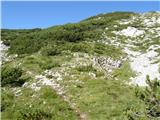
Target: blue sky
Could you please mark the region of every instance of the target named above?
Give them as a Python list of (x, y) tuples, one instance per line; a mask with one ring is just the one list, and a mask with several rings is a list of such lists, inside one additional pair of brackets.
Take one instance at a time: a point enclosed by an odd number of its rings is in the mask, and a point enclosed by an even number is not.
[(43, 28), (50, 27), (50, 26), (62, 24), (69, 23), (77, 22), (88, 17), (101, 13), (104, 13), (116, 11), (129, 11), (136, 12), (140, 13), (150, 11), (160, 11), (160, 2), (156, 1), (150, 2), (145, 1), (137, 2), (139, 1), (131, 2), (132, 1), (118, 2), (113, 1), (89, 2), (84, 1), (76, 2), (71, 1), (69, 2), (55, 2), (51, 1), (46, 2), (42, 1), (36, 2), (30, 1), (26, 2), (18, 1), (20, 2), (3, 1), (2, 4), (2, 20), (1, 27), (4, 28), (16, 29), (21, 28), (19, 29), (36, 28), (38, 27)]

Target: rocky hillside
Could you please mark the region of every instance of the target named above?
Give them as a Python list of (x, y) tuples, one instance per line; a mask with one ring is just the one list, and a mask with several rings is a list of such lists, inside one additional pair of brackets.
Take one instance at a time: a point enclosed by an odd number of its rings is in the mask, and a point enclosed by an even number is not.
[(2, 29), (1, 34), (1, 74), (2, 100), (1, 111), (3, 119), (22, 119), (26, 120), (31, 119), (38, 120), (42, 119), (49, 120), (60, 120), (58, 119), (74, 120), (78, 119), (83, 120), (122, 120), (137, 120), (141, 119), (148, 120), (156, 120), (160, 119), (160, 12), (150, 12), (141, 14), (126, 12), (112, 12), (114, 13), (101, 14), (86, 19), (74, 24), (67, 24), (59, 26), (55, 26), (44, 29), (35, 28), (35, 29), (12, 30)]

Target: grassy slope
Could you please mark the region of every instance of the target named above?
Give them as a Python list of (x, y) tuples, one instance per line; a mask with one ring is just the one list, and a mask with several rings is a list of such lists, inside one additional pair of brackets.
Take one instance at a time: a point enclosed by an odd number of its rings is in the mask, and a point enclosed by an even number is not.
[[(74, 102), (81, 111), (87, 114), (87, 118), (93, 120), (100, 119), (104, 120), (109, 118), (116, 119), (120, 118), (123, 119), (127, 119), (127, 112), (131, 109), (136, 110), (134, 111), (140, 110), (144, 111), (144, 104), (135, 97), (134, 92), (134, 88), (130, 87), (124, 84), (128, 77), (133, 74), (132, 73), (130, 69), (126, 69), (127, 63), (120, 69), (115, 71), (113, 74), (117, 75), (121, 78), (118, 80), (113, 79), (115, 78), (109, 78), (103, 77), (105, 73), (101, 71), (95, 71), (90, 68), (90, 69), (83, 68), (83, 67), (76, 69), (73, 68), (65, 72), (69, 72), (70, 74), (64, 78), (64, 80), (59, 82), (63, 86), (64, 86), (66, 93), (69, 96), (70, 100)], [(24, 70), (29, 71), (34, 71), (32, 72), (36, 74), (39, 73), (45, 69), (40, 67), (44, 61), (44, 64), (49, 58), (46, 59), (46, 57), (36, 55), (32, 55), (32, 57), (27, 56), (22, 60), (25, 62), (22, 62), (21, 66)], [(50, 64), (55, 63), (57, 60), (60, 65), (63, 63), (67, 63), (66, 61), (63, 61), (65, 57), (63, 56), (54, 56), (51, 61)], [(26, 96), (21, 96), (20, 99), (24, 99), (25, 101), (20, 101), (23, 103), (21, 104), (26, 103), (30, 104), (30, 96), (26, 101)], [(93, 78), (87, 74), (90, 72), (94, 72), (97, 76), (96, 78)], [(71, 61), (69, 58), (68, 63), (75, 61), (76, 58), (72, 57)], [(56, 108), (52, 110), (54, 111), (55, 109), (55, 114), (59, 114), (59, 111), (56, 111), (60, 108)], [(72, 119), (72, 114), (67, 112), (69, 111), (63, 111), (65, 114), (69, 114), (69, 115)], [(51, 96), (50, 98), (43, 98), (47, 101), (51, 99), (55, 100), (53, 99), (55, 98)], [(7, 64), (17, 64), (20, 62), (18, 61), (9, 63)], [(69, 75), (75, 75), (74, 79)], [(76, 83), (77, 78), (80, 82), (80, 83)], [(57, 65), (56, 67), (52, 67), (52, 69), (57, 69)], [(19, 109), (17, 105), (15, 109)], [(40, 99), (44, 99), (40, 96), (39, 97)], [(54, 94), (51, 92), (47, 94)], [(58, 66), (59, 69), (63, 68)], [(9, 106), (9, 110), (10, 108), (12, 106)], [(37, 61), (36, 59), (38, 59), (38, 63)], [(33, 102), (33, 104), (37, 104), (35, 103)], [(24, 94), (26, 93), (21, 92)], [(81, 84), (82, 81), (83, 84)], [(23, 105), (22, 108), (24, 107)], [(4, 115), (7, 117), (5, 114)], [(62, 118), (64, 117), (63, 115)]]
[(11, 89), (2, 90), (2, 108), (6, 108), (2, 110), (2, 119), (6, 120), (11, 119), (15, 120), (20, 119), (26, 120), (31, 119), (38, 120), (42, 119), (49, 120), (60, 120), (66, 118), (64, 119), (76, 120), (77, 118), (77, 117), (74, 111), (71, 109), (70, 108), (67, 103), (62, 100), (50, 87), (45, 87), (40, 90), (41, 91), (35, 92), (30, 89), (21, 89), (20, 95), (22, 92), (22, 95), (16, 96), (15, 96), (14, 92), (11, 91)]
[[(38, 29), (30, 31), (20, 30), (18, 32), (13, 30), (13, 31), (8, 30), (2, 31), (2, 39), (8, 44), (12, 47), (8, 50), (10, 54), (15, 53), (19, 54), (19, 57), (12, 61), (4, 64), (12, 65), (15, 66), (21, 63), (20, 67), (25, 71), (30, 71), (34, 74), (41, 74), (44, 70), (49, 69), (57, 70), (65, 68), (61, 65), (67, 62), (67, 64), (76, 62), (76, 58), (71, 54), (75, 52), (86, 53), (90, 55), (105, 56), (109, 56), (114, 59), (118, 59), (124, 55), (120, 48), (116, 48), (111, 45), (105, 45), (94, 43), (94, 40), (100, 39), (100, 35), (102, 34), (104, 28), (107, 27), (113, 30), (117, 29), (111, 27), (116, 24), (116, 20), (128, 18), (134, 14), (132, 13), (114, 13), (110, 14), (101, 15), (87, 19), (76, 24), (68, 24), (66, 25), (53, 27), (41, 30)], [(65, 72), (71, 73), (67, 76), (65, 76), (63, 81), (60, 81), (60, 83), (64, 88), (71, 101), (77, 104), (76, 105), (82, 112), (86, 113), (89, 120), (95, 120), (99, 119), (102, 120), (111, 119), (122, 120), (129, 119), (131, 115), (136, 118), (133, 113), (138, 111), (139, 112), (145, 113), (145, 104), (136, 97), (135, 96), (135, 91), (134, 87), (131, 87), (125, 84), (129, 77), (134, 76), (134, 74), (131, 70), (127, 62), (119, 69), (113, 71), (113, 77), (106, 77), (104, 71), (98, 70), (93, 70), (96, 68), (83, 68), (83, 66), (80, 68), (69, 68), (69, 64), (65, 66), (70, 69)], [(40, 91), (36, 93), (31, 90), (22, 90), (22, 95), (17, 97), (12, 94), (8, 96), (8, 92), (12, 89), (9, 88), (2, 91), (2, 95), (6, 104), (9, 104), (4, 112), (2, 112), (2, 118), (8, 119), (11, 117), (16, 118), (14, 119), (23, 117), (27, 120), (27, 117), (24, 117), (24, 113), (34, 115), (31, 117), (40, 116), (35, 113), (42, 113), (42, 118), (47, 119), (47, 118), (52, 119), (58, 120), (65, 119), (77, 119), (75, 112), (71, 110), (67, 104), (58, 96), (57, 96), (53, 90), (49, 88), (45, 88)], [(92, 72), (96, 74), (96, 78), (91, 77), (88, 73)], [(112, 36), (111, 30), (107, 32), (107, 36)], [(28, 106), (32, 104), (34, 107), (28, 110)], [(100, 21), (95, 19), (99, 17), (103, 18)], [(141, 119), (146, 119), (143, 113)], [(126, 28), (126, 26), (122, 26), (118, 29)], [(115, 81), (115, 75), (119, 79)], [(37, 97), (32, 97), (33, 93)], [(45, 100), (47, 104), (42, 104)], [(75, 81), (77, 80), (81, 81), (78, 83)], [(74, 78), (71, 78), (73, 74)], [(11, 100), (14, 98), (14, 101)], [(12, 111), (17, 110), (14, 112)]]

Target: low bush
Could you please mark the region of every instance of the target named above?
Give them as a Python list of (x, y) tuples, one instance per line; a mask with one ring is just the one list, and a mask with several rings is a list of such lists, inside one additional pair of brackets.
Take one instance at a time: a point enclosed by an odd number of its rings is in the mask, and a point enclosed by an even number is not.
[(80, 66), (76, 68), (77, 71), (82, 72), (94, 72), (98, 71), (94, 68), (93, 67), (92, 65), (89, 65), (85, 66)]
[(13, 104), (13, 102), (14, 96), (10, 90), (5, 88), (5, 90), (2, 89), (1, 92), (1, 112), (5, 111), (6, 109), (11, 107)]
[(90, 53), (92, 49), (92, 46), (87, 43), (75, 43), (77, 44), (73, 44), (70, 49), (71, 49), (72, 52), (81, 52)]
[[(56, 67), (60, 67), (60, 62), (58, 60), (52, 59), (52, 57), (50, 56), (46, 57), (48, 56), (36, 55), (33, 55), (26, 57), (24, 61), (24, 66), (28, 68), (30, 71), (34, 71), (35, 73), (35, 71), (39, 72), (37, 71), (42, 72), (43, 70), (50, 69)], [(34, 69), (33, 67), (34, 65)]]
[(61, 54), (62, 50), (62, 47), (57, 45), (47, 45), (47, 46), (42, 48), (41, 50), (41, 54), (45, 56), (55, 56)]
[(49, 62), (42, 64), (40, 64), (40, 67), (45, 70), (46, 69), (50, 69), (56, 67), (60, 67), (60, 63), (58, 62), (53, 62), (47, 63)]
[(113, 58), (118, 58), (123, 55), (123, 53), (120, 48), (117, 48), (111, 45), (107, 45), (100, 43), (95, 43), (94, 48), (94, 53), (98, 53), (97, 54), (109, 56)]
[(148, 85), (144, 90), (139, 88), (138, 89), (137, 88), (135, 92), (137, 97), (143, 101), (146, 105), (146, 109), (147, 113), (146, 112), (148, 119), (151, 118), (155, 119), (160, 117), (160, 81), (156, 79), (152, 81), (150, 79), (148, 75), (146, 81)]
[(1, 79), (1, 83), (2, 87), (7, 86), (20, 86), (24, 84), (26, 80), (27, 79), (23, 79), (22, 76), (22, 74), (23, 72), (21, 68), (16, 67), (4, 66), (3, 68), (2, 66)]

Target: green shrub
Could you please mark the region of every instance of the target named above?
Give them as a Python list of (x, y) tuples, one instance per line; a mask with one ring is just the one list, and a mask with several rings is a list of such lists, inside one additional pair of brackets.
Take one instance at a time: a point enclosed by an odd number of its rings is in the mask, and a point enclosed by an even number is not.
[(150, 79), (148, 75), (146, 81), (148, 86), (143, 90), (144, 89), (137, 88), (135, 92), (137, 97), (143, 101), (146, 105), (146, 111), (148, 112), (146, 112), (148, 119), (151, 118), (159, 118), (160, 116), (160, 81), (156, 79), (152, 81)]
[(87, 43), (75, 43), (77, 44), (73, 44), (70, 49), (71, 49), (72, 52), (81, 52), (90, 53), (92, 49), (91, 45), (90, 45)]
[(23, 79), (21, 78), (22, 74), (23, 73), (21, 68), (6, 66), (4, 67), (2, 67), (2, 71), (1, 76), (2, 80), (1, 78), (1, 83), (2, 87), (7, 86), (19, 86), (23, 85), (26, 80), (27, 79)]
[(39, 120), (48, 119), (48, 120), (52, 118), (52, 113), (47, 112), (42, 109), (36, 108), (32, 108), (32, 109), (28, 106), (28, 107), (23, 108), (25, 109), (21, 109), (20, 114), (21, 112), (21, 117), (20, 118), (24, 120)]
[(14, 95), (12, 94), (10, 90), (6, 89), (7, 90), (4, 90), (2, 88), (1, 93), (2, 91), (1, 96), (1, 112), (5, 111), (6, 109), (11, 107), (13, 104)]
[(90, 20), (101, 17), (108, 19), (116, 20), (119, 19), (126, 19), (130, 17), (136, 13), (130, 12), (113, 12), (111, 13), (103, 14), (99, 14), (95, 16), (90, 17), (84, 20), (87, 21), (85, 20)]
[(46, 46), (48, 47), (44, 47), (41, 52), (43, 54), (41, 55), (49, 56), (53, 56), (61, 54), (61, 51), (59, 47), (55, 46)]
[(98, 71), (94, 68), (93, 67), (92, 65), (87, 65), (89, 66), (80, 66), (76, 68), (77, 71), (82, 72), (94, 72)]
[(41, 41), (43, 40), (41, 40), (37, 37), (33, 35), (24, 35), (26, 36), (21, 36), (17, 37), (14, 41), (11, 41), (10, 46), (10, 50), (9, 48), (10, 53), (23, 54), (30, 54), (36, 52), (43, 46), (45, 45), (42, 45), (46, 43)]
[(50, 69), (56, 67), (60, 67), (60, 66), (59, 62), (53, 62), (47, 63), (49, 62), (42, 64), (40, 64), (40, 67), (45, 70), (46, 69)]
[(105, 55), (109, 56), (113, 58), (118, 58), (122, 56), (123, 54), (123, 53), (120, 48), (117, 48), (112, 45), (107, 45), (100, 43), (95, 43), (94, 48), (94, 52), (101, 55)]

